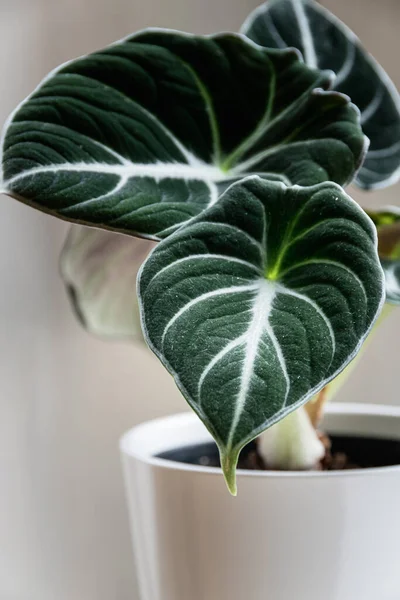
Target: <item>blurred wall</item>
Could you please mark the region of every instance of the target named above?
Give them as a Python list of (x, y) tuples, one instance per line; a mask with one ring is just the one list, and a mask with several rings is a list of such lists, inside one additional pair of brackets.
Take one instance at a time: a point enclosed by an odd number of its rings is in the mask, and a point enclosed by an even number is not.
[[(139, 421), (187, 408), (169, 377), (147, 350), (122, 344), (106, 344), (83, 333), (72, 316), (58, 276), (58, 257), (67, 226), (2, 196), (0, 206), (0, 270), (2, 286), (0, 296), (0, 596), (1, 600), (136, 600), (130, 544), (117, 445), (120, 434)], [(3, 85), (0, 97), (0, 121), (4, 120), (18, 101), (22, 100), (49, 70), (61, 62), (104, 45), (144, 26), (155, 25), (204, 32), (237, 29), (249, 11), (259, 3), (253, 0), (0, 0), (0, 72)], [(323, 3), (343, 18), (356, 31), (400, 86), (398, 24), (400, 20), (400, 2), (391, 0), (327, 0)], [(398, 401), (395, 373), (400, 322), (400, 310), (383, 325), (365, 358), (339, 399), (394, 403)], [(363, 204), (400, 203), (399, 186), (371, 196), (357, 192), (355, 197)]]

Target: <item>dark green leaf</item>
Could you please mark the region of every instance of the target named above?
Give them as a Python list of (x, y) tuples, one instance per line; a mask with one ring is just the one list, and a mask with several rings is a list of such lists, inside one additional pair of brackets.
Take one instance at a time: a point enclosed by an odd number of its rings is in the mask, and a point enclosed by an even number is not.
[(98, 52), (70, 62), (49, 75), (32, 95), (12, 114), (3, 133), (2, 150), (3, 185), (6, 192), (40, 209), (68, 220), (157, 239), (163, 238), (216, 201), (220, 192), (234, 179), (250, 172), (287, 182), (307, 185), (329, 180), (344, 184), (351, 180), (363, 157), (365, 140), (362, 134), (357, 113), (344, 96), (326, 91), (331, 84), (331, 74), (307, 68), (294, 50), (267, 50), (238, 35), (198, 36), (159, 30), (147, 30)]
[(353, 32), (338, 19), (318, 3), (311, 0), (270, 0), (252, 13), (242, 28), (242, 32), (262, 46), (273, 48), (295, 47), (301, 51), (305, 61), (311, 68), (332, 69), (337, 75), (335, 89), (348, 95), (361, 111), (361, 121), (364, 132), (371, 141), (369, 152), (356, 180), (361, 187), (374, 188), (389, 185), (399, 179), (400, 173), (400, 97), (392, 81), (376, 61), (369, 55)]
[(327, 183), (305, 188), (264, 181), (257, 177), (252, 177), (230, 187), (215, 205), (157, 246), (146, 261), (139, 277), (139, 298), (146, 340), (172, 374), (185, 397), (212, 433), (220, 449), (223, 468), (230, 489), (235, 492), (235, 469), (238, 455), (243, 445), (274, 423), (304, 403), (345, 367), (358, 351), (380, 309), (383, 299), (383, 276), (377, 255), (375, 227), (362, 209), (335, 184)]

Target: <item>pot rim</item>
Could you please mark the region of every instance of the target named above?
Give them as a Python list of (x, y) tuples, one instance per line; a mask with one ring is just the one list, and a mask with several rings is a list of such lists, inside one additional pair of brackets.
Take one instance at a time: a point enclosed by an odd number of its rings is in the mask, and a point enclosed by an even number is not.
[[(208, 475), (222, 475), (222, 470), (217, 467), (194, 465), (157, 457), (157, 454), (173, 448), (179, 448), (213, 440), (211, 436), (195, 412), (186, 412), (176, 414), (151, 420), (137, 425), (122, 435), (119, 445), (121, 454), (152, 466), (158, 468), (184, 472), (196, 472)], [(298, 479), (313, 478), (340, 478), (357, 477), (400, 473), (400, 463), (399, 465), (358, 469), (351, 469), (340, 471), (269, 471), (237, 469), (237, 477), (270, 478)], [(354, 403), (334, 403), (327, 406), (325, 412), (326, 416), (338, 416), (392, 419), (400, 420), (400, 406)], [(160, 438), (160, 432), (168, 432), (170, 437), (175, 432), (186, 432), (190, 429), (190, 435), (184, 436), (186, 443), (179, 442), (171, 443), (156, 450), (148, 442), (151, 437), (157, 443)]]

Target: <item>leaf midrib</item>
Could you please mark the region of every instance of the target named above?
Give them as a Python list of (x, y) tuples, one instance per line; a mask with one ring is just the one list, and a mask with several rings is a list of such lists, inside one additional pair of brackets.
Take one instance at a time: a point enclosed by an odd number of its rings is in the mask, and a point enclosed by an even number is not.
[(267, 126), (271, 127), (276, 119), (270, 122), (272, 112), (276, 93), (276, 79), (277, 79), (275, 70), (270, 63), (271, 69), (271, 83), (269, 97), (268, 97), (266, 110), (260, 121), (251, 134), (241, 142), (237, 148), (227, 157), (225, 159), (221, 167), (223, 171), (229, 172), (232, 168), (239, 160), (257, 141), (268, 130)]
[(193, 77), (201, 95), (205, 103), (209, 121), (213, 143), (213, 148), (214, 156), (213, 161), (216, 166), (220, 166), (222, 161), (222, 153), (219, 128), (214, 106), (210, 93), (207, 87), (198, 75), (191, 65), (175, 54), (176, 58), (184, 65)]
[[(290, 242), (293, 236), (293, 233), (302, 215), (308, 207), (306, 204), (295, 214), (295, 218), (290, 222), (289, 222), (282, 240), (280, 249), (274, 263), (272, 267), (266, 266), (266, 278), (272, 281), (276, 281), (280, 276), (281, 266), (284, 258), (290, 245)], [(281, 201), (285, 201), (284, 199)]]

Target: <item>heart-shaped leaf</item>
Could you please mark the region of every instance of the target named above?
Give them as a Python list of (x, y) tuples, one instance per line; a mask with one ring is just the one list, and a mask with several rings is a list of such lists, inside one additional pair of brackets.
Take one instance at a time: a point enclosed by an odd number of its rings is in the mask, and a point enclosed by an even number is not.
[(197, 36), (159, 30), (148, 30), (95, 53), (70, 62), (49, 75), (34, 93), (11, 115), (3, 134), (2, 149), (3, 185), (6, 192), (27, 203), (67, 220), (152, 238), (162, 238), (216, 201), (221, 191), (235, 179), (249, 172), (304, 185), (330, 180), (343, 184), (351, 180), (364, 155), (365, 145), (357, 111), (343, 95), (326, 91), (331, 83), (331, 73), (309, 69), (294, 50), (267, 50), (236, 34)]
[(75, 225), (70, 231), (63, 250), (60, 263), (62, 275), (76, 312), (83, 325), (93, 334), (114, 338), (128, 338), (137, 341), (143, 341), (136, 290), (136, 280), (139, 267), (154, 245), (154, 243), (111, 232)]
[(235, 469), (240, 449), (265, 429), (304, 403), (338, 373), (355, 356), (375, 319), (383, 301), (383, 276), (377, 253), (376, 229), (364, 211), (335, 184), (327, 183), (311, 187), (290, 187), (251, 177), (230, 187), (217, 204), (157, 246), (151, 253), (139, 275), (138, 291), (145, 336), (150, 346), (174, 377), (183, 394), (213, 435), (219, 447), (225, 476), (231, 491), (235, 493)]
[(400, 178), (400, 96), (391, 80), (382, 68), (367, 52), (353, 32), (338, 19), (314, 0), (270, 0), (251, 14), (243, 26), (242, 32), (259, 44), (272, 48), (296, 47), (301, 51), (305, 61), (310, 67), (333, 70), (337, 75), (334, 86), (338, 91), (348, 94), (361, 111), (361, 121), (364, 132), (371, 141), (370, 149), (356, 181), (362, 188), (374, 188), (389, 185)]
[(367, 211), (377, 227), (378, 235), (378, 247), (381, 264), (385, 274), (386, 284), (386, 301), (391, 304), (400, 305), (400, 209), (394, 206), (390, 206), (377, 211)]

